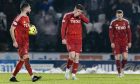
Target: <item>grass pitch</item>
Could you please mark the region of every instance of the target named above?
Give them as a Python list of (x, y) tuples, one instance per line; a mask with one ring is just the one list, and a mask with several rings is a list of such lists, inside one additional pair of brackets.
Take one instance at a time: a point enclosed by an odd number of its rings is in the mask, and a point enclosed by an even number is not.
[(0, 84), (140, 84), (140, 75), (124, 75), (126, 76), (122, 78), (118, 78), (116, 75), (100, 74), (90, 74), (78, 75), (76, 76), (80, 79), (78, 80), (65, 80), (64, 75), (65, 74), (35, 74), (38, 75), (42, 76), (42, 79), (39, 81), (35, 82), (31, 82), (31, 79), (29, 75), (27, 74), (19, 74), (18, 73), (17, 78), (20, 82), (14, 83), (9, 82), (9, 80), (10, 74), (1, 73), (0, 76)]

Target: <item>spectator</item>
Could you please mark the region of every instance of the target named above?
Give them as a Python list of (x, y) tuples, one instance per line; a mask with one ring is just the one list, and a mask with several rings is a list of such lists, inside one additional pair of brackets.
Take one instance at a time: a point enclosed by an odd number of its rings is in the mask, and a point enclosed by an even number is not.
[(132, 3), (133, 14), (132, 21), (134, 24), (132, 25), (137, 25), (139, 23), (140, 17), (139, 18), (140, 14), (140, 8), (138, 0), (134, 0), (133, 5)]
[(37, 3), (39, 5), (37, 5), (39, 8), (39, 10), (44, 10), (46, 13), (48, 11), (50, 6), (52, 5), (53, 1), (54, 0), (43, 0), (43, 2)]
[(98, 17), (98, 21), (93, 24), (93, 30), (99, 34), (102, 33), (102, 26), (105, 22), (105, 14), (99, 14)]
[(7, 24), (6, 15), (2, 12), (0, 12), (0, 50), (7, 50), (7, 32), (6, 34), (7, 30)]
[[(86, 7), (87, 15), (89, 15), (90, 21), (91, 23), (87, 25), (82, 24), (83, 26), (83, 31), (87, 33), (83, 33), (83, 51), (89, 52), (93, 51), (94, 52), (110, 52), (110, 42), (108, 38), (108, 29), (109, 23), (115, 16), (114, 17), (116, 9), (120, 9), (124, 11), (124, 14), (127, 19), (128, 17), (132, 28), (132, 32), (136, 32), (131, 34), (133, 38), (132, 42), (134, 45), (132, 48), (132, 52), (137, 51), (137, 53), (140, 48), (139, 47), (139, 36), (140, 8), (140, 0), (129, 0), (107, 0), (109, 1), (103, 0), (73, 0), (75, 1), (67, 0), (68, 1), (62, 0), (27, 0), (27, 2), (31, 3), (32, 8), (33, 10), (30, 15), (31, 23), (35, 24), (38, 30), (38, 35), (34, 38), (29, 41), (31, 41), (31, 45), (34, 46), (38, 45), (39, 48), (32, 47), (31, 50), (37, 49), (41, 50), (54, 51), (58, 50), (58, 52), (63, 51), (65, 51), (64, 47), (61, 43), (61, 36), (60, 32), (62, 17), (60, 20), (61, 15), (67, 11), (71, 11), (71, 9), (76, 5), (74, 4), (80, 3), (84, 5)], [(11, 45), (9, 47), (10, 49), (14, 50), (8, 39), (8, 43), (7, 42), (5, 38), (10, 39), (11, 39), (10, 35), (6, 35), (9, 33), (9, 30), (11, 23), (17, 14), (17, 11), (19, 11), (19, 4), (22, 2), (19, 0), (0, 0), (0, 11), (4, 11), (0, 13), (0, 34), (3, 36), (0, 36), (0, 44), (3, 43)], [(55, 9), (56, 10), (58, 11), (56, 13)], [(13, 11), (8, 11), (11, 10)]]
[(47, 48), (47, 49), (54, 50), (56, 48), (57, 36), (57, 30), (58, 32), (56, 25), (56, 21), (55, 23), (56, 17), (55, 19), (56, 15), (56, 14), (52, 7), (50, 7), (47, 14), (43, 11), (39, 13), (36, 17), (37, 22), (36, 22), (38, 29), (39, 33), (38, 36), (38, 40), (36, 41), (39, 41), (38, 44), (39, 42), (39, 46), (40, 50), (43, 50)]
[(140, 49), (140, 24), (138, 24), (136, 28), (138, 30), (135, 31), (136, 41), (134, 43), (134, 49), (135, 51), (139, 51)]

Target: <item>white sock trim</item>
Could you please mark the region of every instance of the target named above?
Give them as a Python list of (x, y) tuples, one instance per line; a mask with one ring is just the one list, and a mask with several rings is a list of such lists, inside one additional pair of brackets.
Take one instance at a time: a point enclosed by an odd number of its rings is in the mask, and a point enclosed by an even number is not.
[(72, 72), (72, 77), (75, 77), (77, 75), (73, 73)]
[(17, 76), (11, 75), (11, 77), (15, 77)]
[(70, 69), (66, 68), (66, 72), (70, 72)]
[(30, 77), (33, 78), (35, 76), (33, 75)]

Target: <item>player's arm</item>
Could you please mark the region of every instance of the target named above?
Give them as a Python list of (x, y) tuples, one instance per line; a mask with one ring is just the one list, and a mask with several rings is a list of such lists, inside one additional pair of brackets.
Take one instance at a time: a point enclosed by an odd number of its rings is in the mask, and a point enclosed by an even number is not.
[(115, 47), (114, 40), (114, 28), (113, 23), (112, 21), (109, 27), (109, 36), (111, 44), (111, 47), (114, 48)]
[(127, 26), (127, 30), (128, 42), (128, 47), (131, 48), (132, 35), (130, 25), (128, 21)]
[(18, 45), (16, 41), (15, 34), (14, 32), (16, 27), (15, 26), (11, 26), (10, 30), (10, 34), (13, 41), (13, 45), (16, 49), (18, 46)]
[(65, 40), (67, 26), (68, 22), (68, 16), (66, 15), (64, 15), (62, 22), (61, 32), (62, 42), (64, 44), (66, 44), (66, 38)]
[(89, 23), (89, 19), (83, 14), (81, 14), (80, 17), (83, 22), (88, 23)]
[(16, 27), (12, 26), (11, 26), (10, 30), (10, 34), (13, 41), (14, 43), (16, 41), (15, 34), (14, 32)]
[(15, 35), (15, 30), (18, 23), (17, 24), (17, 20), (18, 20), (20, 19), (18, 18), (15, 20), (14, 20), (11, 26), (10, 30), (10, 34), (13, 42), (13, 45), (16, 49), (18, 46)]

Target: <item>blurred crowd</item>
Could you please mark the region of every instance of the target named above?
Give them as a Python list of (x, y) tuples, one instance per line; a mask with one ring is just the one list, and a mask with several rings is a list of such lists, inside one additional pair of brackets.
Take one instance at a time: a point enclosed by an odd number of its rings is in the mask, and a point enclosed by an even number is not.
[[(33, 51), (37, 51), (42, 52), (40, 51), (51, 52), (63, 52), (67, 51), (65, 45), (62, 45), (61, 40), (61, 23), (63, 16), (66, 12), (72, 11), (75, 5), (80, 3), (80, 4), (84, 5), (85, 9), (86, 16), (90, 19), (90, 23), (88, 24), (82, 24), (83, 26), (83, 52), (89, 52), (100, 53), (98, 52), (106, 53), (111, 52), (109, 37), (109, 25), (111, 21), (115, 18), (115, 13), (117, 9), (120, 9), (124, 11), (124, 17), (130, 21), (132, 32), (132, 47), (130, 50), (131, 53), (139, 53), (140, 47), (140, 0), (25, 0), (30, 3), (32, 7), (32, 11), (30, 14), (31, 24), (33, 24), (37, 27), (38, 33), (36, 36), (30, 36), (30, 50)], [(9, 29), (13, 19), (14, 19), (16, 15), (20, 12), (19, 7), (20, 3), (24, 0), (0, 0), (0, 51), (15, 51), (16, 49), (12, 47), (12, 42), (11, 38), (9, 34)]]

